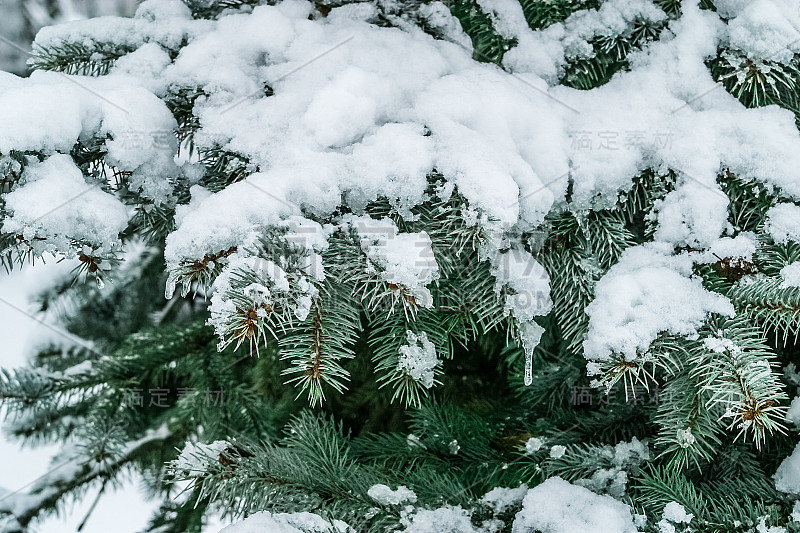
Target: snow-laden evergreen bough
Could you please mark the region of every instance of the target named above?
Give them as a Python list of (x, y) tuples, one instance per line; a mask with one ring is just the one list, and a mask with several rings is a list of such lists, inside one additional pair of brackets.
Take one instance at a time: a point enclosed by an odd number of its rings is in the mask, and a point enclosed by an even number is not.
[[(131, 19), (106, 17), (45, 28), (35, 39), (31, 77), (0, 76), (1, 251), (6, 269), (42, 258), (65, 258), (75, 269), (44, 289), (40, 307), (50, 332), (39, 341), (31, 368), (3, 371), (0, 390), (12, 433), (22, 438), (67, 441), (57, 460), (72, 459), (27, 491), (0, 493), (0, 528), (18, 532), (74, 494), (107, 490), (124, 470), (138, 471), (165, 501), (148, 526), (150, 531), (199, 531), (208, 512), (245, 520), (225, 531), (593, 532), (800, 531), (800, 453), (797, 444), (797, 336), (800, 320), (800, 97), (800, 8), (790, 0), (737, 1), (607, 0), (389, 2), (148, 0)], [(186, 480), (190, 490), (172, 499)]]

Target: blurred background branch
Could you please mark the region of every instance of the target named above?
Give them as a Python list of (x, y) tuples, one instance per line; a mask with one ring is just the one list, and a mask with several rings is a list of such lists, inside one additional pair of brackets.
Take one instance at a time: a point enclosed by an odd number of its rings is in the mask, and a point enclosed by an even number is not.
[(137, 6), (137, 0), (0, 0), (0, 37), (17, 44), (19, 48), (13, 46), (7, 42), (0, 43), (0, 69), (21, 76), (27, 76), (29, 72), (26, 63), (29, 56), (22, 50), (30, 50), (30, 45), (40, 28), (62, 22), (104, 16), (132, 16)]

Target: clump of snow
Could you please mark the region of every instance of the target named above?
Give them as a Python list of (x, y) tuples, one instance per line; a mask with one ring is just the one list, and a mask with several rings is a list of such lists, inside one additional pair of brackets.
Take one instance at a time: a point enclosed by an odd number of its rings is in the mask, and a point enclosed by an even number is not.
[[(743, 232), (734, 237), (724, 237), (712, 243), (707, 253), (701, 254), (710, 262), (715, 262), (725, 258), (736, 258), (742, 260), (751, 261), (756, 249), (756, 237), (754, 233), (748, 232)], [(699, 257), (696, 262), (704, 262)]]
[(542, 448), (543, 444), (542, 439), (536, 437), (532, 437), (526, 442), (525, 447), (526, 453), (530, 454), (534, 453)]
[[(5, 196), (6, 208), (13, 214), (3, 221), (2, 232), (20, 234), (35, 247), (41, 242), (46, 248), (36, 252), (53, 251), (69, 252), (71, 239), (80, 240), (99, 249), (107, 250), (120, 241), (118, 237), (128, 224), (127, 208), (114, 196), (101, 190), (98, 184), (89, 184), (69, 155), (55, 154), (40, 163), (31, 163), (26, 167), (22, 177), (23, 185)], [(47, 238), (47, 241), (35, 241), (34, 237)]]
[(769, 59), (781, 63), (789, 63), (800, 50), (800, 14), (795, 3), (790, 0), (754, 0), (740, 4), (736, 9), (727, 1), (719, 2), (727, 8), (724, 13), (731, 18), (727, 26), (727, 38), (731, 48), (746, 51), (749, 57)]
[(650, 459), (650, 452), (646, 444), (633, 437), (630, 442), (624, 442), (617, 443), (614, 447), (614, 458), (613, 460), (616, 465), (620, 466), (632, 461), (637, 462), (645, 461)]
[[(174, 160), (177, 149), (177, 140), (173, 132), (177, 126), (175, 119), (164, 103), (152, 94), (139, 87), (124, 86), (105, 91), (104, 97), (109, 103), (103, 101), (102, 109), (103, 113), (102, 125), (99, 129), (99, 135), (108, 138), (105, 143), (107, 153), (105, 159), (107, 163), (123, 171), (131, 172), (129, 179), (132, 190), (141, 190), (142, 194), (158, 204), (171, 201), (172, 187), (167, 178), (176, 176), (179, 172)], [(123, 105), (111, 104), (122, 101)]]
[[(213, 29), (191, 41), (165, 73), (165, 77), (183, 86), (197, 86), (210, 96), (194, 106), (202, 127), (194, 139), (199, 147), (217, 145), (245, 156), (268, 177), (260, 187), (292, 205), (303, 205), (320, 216), (335, 211), (344, 195), (356, 214), (368, 202), (383, 194), (404, 217), (424, 198), (427, 174), (435, 168), (458, 186), (473, 207), (484, 209), (491, 218), (511, 226), (522, 218), (527, 225), (540, 223), (555, 199), (563, 196), (567, 183), (568, 140), (544, 94), (520, 90), (505, 73), (473, 62), (470, 52), (453, 43), (437, 40), (423, 34), (376, 27), (333, 9), (321, 32), (320, 23), (308, 20), (308, 5), (298, 2), (284, 2), (277, 6), (259, 6), (250, 13), (221, 17)], [(199, 227), (187, 226), (187, 216), (169, 245), (168, 258), (200, 257), (222, 246), (209, 244)], [(294, 68), (327, 49), (325, 58), (298, 70)], [(266, 82), (275, 92), (270, 97), (256, 96)], [(278, 181), (289, 182), (278, 194), (270, 187)], [(257, 209), (244, 203), (253, 220), (258, 217)], [(255, 66), (267, 57), (267, 65)]]
[(780, 272), (780, 275), (782, 279), (781, 288), (800, 287), (800, 261), (796, 261), (782, 268)]
[[(289, 266), (283, 257), (280, 265), (271, 260), (255, 257), (249, 257), (244, 254), (233, 254), (228, 259), (228, 263), (214, 282), (215, 291), (211, 299), (209, 324), (214, 326), (221, 339), (221, 346), (226, 345), (224, 334), (228, 328), (231, 317), (237, 317), (237, 305), (229, 295), (237, 293), (234, 289), (239, 272), (246, 272), (254, 276), (257, 281), (249, 284), (241, 291), (251, 304), (259, 318), (266, 318), (273, 309), (277, 307), (290, 309), (295, 318), (301, 321), (305, 320), (309, 315), (314, 298), (318, 295), (319, 291), (313, 280), (306, 276), (304, 272), (293, 268), (290, 274), (287, 270)], [(325, 274), (318, 268), (319, 275)], [(189, 287), (184, 286), (184, 293)], [(175, 287), (173, 279), (171, 287)]]
[(344, 522), (337, 520), (331, 522), (316, 514), (307, 512), (287, 513), (272, 513), (265, 511), (260, 511), (239, 522), (233, 524), (222, 529), (219, 533), (345, 533), (352, 530)]
[(767, 526), (766, 523), (767, 517), (763, 516), (759, 518), (759, 522), (756, 526), (755, 533), (787, 533), (787, 529), (779, 526)]
[(399, 505), (405, 503), (415, 503), (417, 500), (417, 496), (413, 491), (402, 485), (393, 490), (386, 485), (380, 484), (375, 484), (368, 491), (368, 495), (381, 505)]
[(408, 343), (400, 347), (397, 368), (399, 371), (408, 375), (416, 381), (420, 382), (425, 388), (431, 388), (434, 384), (434, 371), (440, 362), (437, 358), (435, 346), (428, 338), (426, 332), (421, 332), (417, 334), (409, 330), (407, 333)]
[(725, 353), (723, 352), (738, 353), (742, 350), (730, 339), (721, 337), (711, 336), (703, 339), (703, 345), (708, 350), (717, 353)]
[(516, 515), (512, 528), (512, 533), (528, 533), (532, 531), (538, 531), (542, 533), (584, 533), (590, 531), (594, 533), (637, 533), (630, 508), (626, 505), (608, 496), (597, 495), (585, 488), (571, 484), (559, 477), (552, 477), (530, 490), (523, 500), (523, 509)]
[(634, 437), (630, 442), (620, 442), (613, 446), (608, 445), (599, 449), (599, 458), (608, 466), (595, 471), (590, 478), (578, 479), (574, 483), (600, 494), (608, 494), (616, 498), (624, 497), (628, 481), (628, 472), (638, 470), (641, 464), (650, 459), (650, 452), (647, 445)]
[(592, 56), (593, 52), (590, 41), (597, 37), (610, 37), (620, 35), (635, 21), (640, 20), (655, 23), (663, 21), (666, 17), (665, 13), (651, 2), (644, 0), (615, 0), (604, 2), (598, 10), (580, 10), (569, 17), (562, 23), (556, 23), (540, 31), (531, 31), (525, 19), (520, 4), (504, 0), (480, 0), (480, 4), (492, 17), (499, 32), (508, 38), (515, 37), (518, 41), (518, 45), (505, 54), (504, 63), (515, 71), (533, 72), (551, 82), (555, 82), (559, 69), (563, 68), (567, 59)]
[(676, 533), (676, 529), (674, 525), (667, 521), (663, 519), (657, 524), (659, 529), (659, 533)]
[(665, 506), (662, 517), (674, 523), (690, 523), (694, 515), (686, 512), (685, 508), (677, 502), (670, 502)]
[(409, 517), (402, 519), (405, 533), (481, 533), (478, 529), (473, 526), (471, 522), (471, 516), (469, 512), (459, 506), (452, 507), (443, 507), (432, 510), (423, 509), (417, 510), (414, 514)]
[(413, 296), (416, 303), (422, 307), (431, 308), (433, 304), (432, 295), (427, 285), (439, 278), (438, 264), (435, 259), (430, 238), (426, 232), (410, 233), (400, 233), (394, 222), (388, 218), (376, 220), (368, 216), (349, 218), (348, 223), (357, 231), (362, 249), (373, 267), (380, 272), (381, 278), (391, 285), (404, 288)]
[(85, 105), (87, 100), (78, 88), (66, 86), (63, 82), (59, 83), (52, 77), (34, 72), (25, 83), (11, 74), (1, 73), (0, 78), (0, 119), (5, 124), (14, 124), (14, 128), (5, 128), (0, 135), (0, 152), (7, 154), (11, 150), (42, 150), (46, 152), (58, 150), (68, 152), (74, 144), (86, 125), (97, 121), (96, 110), (98, 103), (94, 104), (92, 112), (87, 112)]
[(627, 487), (628, 479), (628, 473), (624, 470), (617, 468), (602, 468), (595, 471), (590, 478), (586, 478), (575, 480), (574, 484), (592, 490), (592, 492), (606, 494), (616, 498), (620, 498), (624, 496)]
[(695, 443), (696, 439), (691, 430), (691, 428), (679, 428), (676, 433), (677, 443), (683, 448), (687, 448), (691, 446)]
[(457, 439), (454, 439), (448, 443), (448, 448), (451, 455), (457, 455), (461, 448), (460, 444), (459, 444)]
[[(301, 321), (308, 317), (314, 300), (319, 294), (318, 283), (326, 278), (320, 252), (327, 248), (327, 231), (316, 222), (297, 216), (291, 216), (275, 225), (282, 228), (282, 233), (273, 237), (300, 251), (299, 257), (276, 256), (271, 259), (249, 255), (244, 251), (234, 253), (227, 257), (225, 266), (214, 282), (214, 293), (211, 299), (209, 322), (222, 338), (222, 347), (226, 342), (223, 336), (229, 325), (232, 316), (237, 315), (237, 303), (231, 298), (231, 294), (238, 294), (235, 289), (239, 276), (243, 272), (252, 276), (254, 280), (241, 291), (256, 311), (258, 317), (264, 318), (277, 307), (290, 309), (294, 317)], [(171, 298), (178, 279), (173, 275), (167, 281), (167, 298)], [(184, 297), (191, 286), (185, 281), (182, 290)], [(257, 235), (250, 235), (251, 242), (256, 239)]]
[(796, 396), (792, 401), (786, 415), (787, 420), (791, 421), (796, 426), (800, 429), (800, 396)]
[(564, 456), (566, 452), (566, 447), (562, 445), (555, 445), (550, 448), (549, 456), (554, 459), (558, 459)]
[(147, 79), (154, 80), (154, 83), (148, 84), (144, 84), (148, 89), (160, 92), (161, 83), (159, 83), (159, 78), (162, 74), (165, 68), (171, 63), (171, 59), (167, 51), (159, 45), (154, 43), (148, 43), (143, 45), (136, 50), (125, 55), (116, 60), (110, 71), (113, 74), (125, 76), (129, 76), (133, 78), (146, 80)]
[(199, 476), (204, 474), (210, 464), (219, 461), (219, 455), (227, 449), (230, 444), (226, 441), (215, 441), (208, 444), (200, 443), (186, 442), (186, 443), (178, 458), (174, 461), (173, 465), (176, 470), (186, 471), (193, 476)]
[(775, 479), (775, 488), (782, 492), (786, 492), (792, 494), (800, 494), (800, 444), (798, 444), (790, 456), (783, 460), (773, 476)]
[(800, 206), (792, 203), (779, 203), (768, 210), (766, 228), (767, 232), (771, 235), (775, 242), (784, 243), (791, 241), (800, 242)]
[(509, 488), (497, 487), (488, 492), (481, 498), (481, 502), (491, 507), (495, 514), (500, 514), (511, 508), (520, 504), (524, 498), (528, 491), (528, 486), (522, 483), (519, 487), (513, 488)]
[(689, 254), (671, 255), (670, 250), (659, 244), (635, 246), (625, 251), (618, 262), (598, 282), (595, 289), (595, 299), (587, 306), (586, 311), (590, 318), (588, 335), (584, 343), (585, 357), (592, 362), (608, 361), (614, 354), (619, 354), (631, 362), (645, 352), (660, 333), (665, 332), (686, 336), (695, 334), (712, 312), (732, 317), (734, 310), (732, 304), (722, 295), (707, 291), (699, 278), (692, 277), (692, 258)]
[(667, 242), (677, 247), (687, 246), (693, 248), (706, 247), (714, 243), (727, 227), (727, 210), (729, 202), (728, 198), (718, 187), (710, 188), (705, 185), (689, 180), (674, 191), (670, 192), (663, 200), (659, 200), (655, 203), (654, 210), (658, 215), (658, 227), (654, 237), (656, 241)]
[(425, 449), (425, 445), (421, 442), (420, 438), (412, 433), (407, 435), (406, 441), (409, 448), (420, 447)]
[(796, 494), (800, 494), (800, 444), (798, 444), (793, 451), (791, 455), (784, 459), (774, 474), (775, 485), (778, 490), (787, 493)]
[(189, 190), (190, 194), (190, 202), (187, 204), (182, 204), (176, 205), (175, 212), (175, 217), (174, 217), (176, 224), (180, 224), (185, 216), (194, 209), (204, 200), (208, 198), (213, 194), (208, 190), (199, 185), (192, 185)]
[(133, 50), (149, 42), (156, 43), (168, 49), (177, 50), (184, 40), (191, 40), (199, 31), (212, 27), (211, 21), (193, 21), (188, 7), (178, 0), (151, 0), (140, 3), (134, 18), (124, 18), (107, 16), (86, 20), (79, 20), (42, 28), (37, 34), (33, 46), (45, 48), (56, 47), (77, 42), (90, 49), (103, 50), (111, 43), (118, 48)]
[(547, 314), (552, 308), (552, 301), (550, 297), (550, 280), (549, 275), (542, 265), (536, 261), (532, 255), (524, 250), (512, 249), (496, 256), (492, 271), (496, 278), (498, 293), (505, 285), (511, 290), (505, 297), (504, 308), (521, 322), (530, 322), (534, 316), (541, 316)]

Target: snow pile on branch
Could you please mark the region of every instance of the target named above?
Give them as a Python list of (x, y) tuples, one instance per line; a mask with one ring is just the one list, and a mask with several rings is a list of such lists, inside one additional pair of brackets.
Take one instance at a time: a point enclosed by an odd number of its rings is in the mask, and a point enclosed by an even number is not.
[(786, 457), (779, 466), (774, 475), (776, 489), (783, 492), (793, 494), (800, 494), (800, 442), (795, 448), (790, 456)]
[(785, 243), (790, 240), (800, 242), (800, 207), (794, 204), (784, 203), (779, 203), (767, 211), (767, 220), (766, 229), (775, 241), (779, 243)]
[(685, 508), (680, 504), (674, 501), (666, 504), (663, 512), (662, 519), (658, 524), (660, 533), (676, 533), (676, 524), (689, 524), (694, 517), (694, 515), (686, 512)]
[[(119, 243), (118, 234), (127, 227), (128, 219), (127, 209), (116, 197), (103, 191), (95, 184), (89, 184), (71, 158), (62, 154), (54, 154), (41, 163), (34, 163), (26, 167), (22, 177), (25, 185), (5, 195), (6, 207), (14, 212), (14, 216), (4, 220), (1, 231), (20, 234), (36, 246), (38, 241), (34, 238), (48, 238), (39, 252), (69, 249), (69, 239), (77, 239), (107, 249)], [(68, 209), (60, 209), (66, 203), (70, 204)]]
[[(356, 209), (381, 195), (389, 198), (401, 214), (423, 201), (429, 172), (435, 168), (455, 184), (474, 206), (509, 226), (521, 220), (527, 225), (540, 223), (556, 197), (563, 197), (567, 182), (567, 139), (543, 93), (519, 90), (500, 69), (474, 63), (469, 52), (449, 42), (438, 41), (422, 33), (382, 28), (348, 17), (346, 9), (333, 9), (323, 26), (307, 19), (312, 5), (289, 0), (278, 5), (257, 7), (251, 14), (222, 17), (214, 30), (188, 44), (163, 75), (184, 85), (196, 85), (210, 95), (195, 105), (201, 128), (194, 140), (200, 146), (217, 146), (246, 156), (261, 172), (253, 183), (270, 194), (258, 199), (249, 183), (237, 183), (220, 192), (228, 205), (236, 204), (240, 216), (263, 220), (276, 211), (269, 203), (284, 203), (284, 209), (302, 205), (319, 216), (335, 211), (345, 194), (348, 205)], [(169, 241), (167, 255), (170, 262), (236, 244), (215, 239), (212, 245), (192, 220), (221, 205), (209, 199), (188, 215)], [(325, 51), (325, 57), (298, 70), (294, 68)], [(258, 96), (258, 87), (271, 86), (273, 96)], [(269, 65), (257, 67), (258, 57), (269, 57)], [(219, 56), (219, 68), (207, 68), (208, 57), (215, 66)], [(546, 148), (549, 157), (540, 157)]]
[(552, 301), (550, 295), (550, 277), (542, 265), (536, 261), (534, 257), (526, 251), (518, 249), (512, 249), (496, 256), (492, 271), (496, 278), (497, 292), (501, 292), (505, 288), (509, 289), (505, 297), (505, 309), (521, 322), (530, 322), (534, 316), (546, 315), (552, 308)]
[(188, 471), (192, 475), (198, 476), (203, 475), (207, 470), (210, 463), (219, 462), (219, 455), (228, 448), (229, 444), (227, 441), (215, 441), (210, 444), (187, 442), (184, 447), (179, 456), (174, 462), (175, 469)]
[(584, 344), (585, 356), (590, 362), (588, 371), (599, 368), (594, 363), (608, 361), (616, 354), (628, 361), (633, 361), (646, 352), (653, 341), (663, 332), (686, 336), (695, 334), (711, 313), (731, 316), (735, 313), (732, 304), (724, 296), (705, 290), (700, 279), (692, 277), (693, 256), (689, 254), (671, 255), (671, 247), (660, 244), (648, 244), (625, 250), (620, 259), (596, 285), (596, 297), (585, 309), (590, 318), (588, 335)]
[(654, 237), (656, 241), (666, 242), (678, 247), (706, 248), (720, 237), (727, 226), (728, 198), (720, 189), (711, 189), (704, 185), (693, 181), (686, 181), (677, 189), (667, 194), (665, 198), (656, 202), (654, 210), (657, 214), (659, 225)]
[(423, 384), (422, 385), (427, 388), (431, 388), (434, 384), (434, 371), (440, 362), (437, 358), (436, 350), (434, 344), (429, 340), (425, 332), (420, 332), (418, 335), (411, 331), (407, 331), (408, 343), (399, 348), (399, 353), (397, 369)]
[(781, 288), (800, 287), (800, 261), (796, 261), (780, 269), (780, 275), (782, 279)]
[(722, 16), (729, 19), (727, 26), (727, 36), (731, 48), (746, 51), (748, 56), (756, 58), (768, 58), (779, 63), (789, 63), (795, 54), (800, 53), (800, 12), (797, 8), (797, 4), (791, 0), (755, 0), (747, 2), (732, 0), (715, 0), (715, 6)]
[[(288, 2), (254, 9), (253, 14), (224, 17), (213, 30), (189, 44), (163, 75), (202, 87), (211, 95), (196, 106), (202, 127), (195, 140), (201, 145), (217, 145), (246, 156), (263, 172), (251, 179), (283, 203), (309, 208), (320, 215), (334, 211), (343, 193), (355, 208), (383, 194), (392, 200), (401, 214), (424, 198), (425, 175), (432, 167), (458, 186), (470, 203), (504, 225), (537, 225), (556, 202), (563, 200), (569, 177), (574, 185), (573, 202), (602, 206), (630, 187), (631, 179), (645, 168), (671, 168), (679, 174), (678, 188), (661, 206), (660, 240), (704, 246), (725, 230), (726, 199), (715, 180), (720, 168), (782, 188), (790, 196), (800, 195), (793, 169), (800, 165), (800, 141), (790, 112), (773, 107), (747, 109), (724, 91), (713, 91), (696, 101), (713, 83), (704, 61), (715, 55), (725, 33), (716, 15), (687, 5), (683, 17), (669, 26), (673, 37), (651, 43), (645, 51), (631, 53), (632, 70), (589, 92), (549, 86), (539, 77), (520, 69), (514, 78), (492, 66), (475, 64), (461, 47), (423, 35), (373, 27), (345, 16), (346, 10), (333, 9), (322, 32), (308, 18), (308, 4)], [(205, 245), (210, 236), (196, 234), (191, 219), (216, 210), (222, 205), (209, 199), (171, 237), (167, 258), (198, 257), (223, 244)], [(252, 187), (242, 182), (222, 191), (229, 205), (239, 202), (254, 220), (271, 215), (276, 210), (251, 208)], [(587, 145), (574, 137), (581, 131), (595, 137), (601, 131), (617, 132), (616, 146)], [(615, 3), (620, 21), (586, 22), (588, 36), (638, 13)], [(218, 56), (216, 46), (227, 50), (220, 69), (198, 68), (199, 57)], [(286, 76), (293, 66), (328, 49), (324, 58)], [(630, 131), (644, 132), (644, 138), (629, 144), (619, 137)], [(254, 55), (268, 56), (271, 62), (260, 71), (252, 65)], [(270, 84), (274, 95), (257, 97), (258, 82)], [(546, 53), (544, 44), (526, 50), (539, 61)], [(664, 19), (649, 2), (649, 9), (648, 19)], [(589, 11), (581, 17), (606, 16)], [(265, 39), (263, 28), (273, 29)]]
[(528, 486), (523, 484), (516, 488), (509, 488), (497, 487), (488, 492), (481, 498), (481, 502), (491, 507), (495, 514), (500, 514), (504, 512), (508, 509), (522, 502), (528, 491)]
[(666, 19), (666, 13), (647, 0), (612, 0), (605, 2), (596, 10), (583, 10), (573, 14), (562, 23), (553, 24), (540, 31), (533, 31), (529, 28), (520, 4), (509, 0), (480, 0), (479, 4), (493, 17), (497, 31), (507, 38), (516, 38), (519, 43), (504, 56), (504, 63), (517, 72), (534, 72), (550, 82), (558, 80), (558, 71), (565, 66), (567, 59), (592, 56), (593, 52), (590, 41), (596, 38), (622, 34), (634, 21), (661, 22)]
[(381, 505), (399, 505), (405, 503), (415, 503), (417, 500), (417, 495), (411, 490), (404, 486), (399, 486), (394, 490), (387, 486), (382, 484), (375, 484), (368, 491), (368, 495)]
[(636, 533), (637, 529), (628, 506), (608, 496), (597, 495), (585, 488), (573, 485), (559, 477), (553, 477), (530, 490), (523, 500), (523, 509), (516, 515), (511, 533), (527, 533), (533, 531), (544, 533), (583, 533), (591, 531), (593, 533)]
[(376, 220), (368, 216), (350, 218), (348, 222), (356, 231), (359, 237), (361, 246), (371, 266), (380, 272), (380, 277), (390, 285), (405, 289), (421, 307), (431, 308), (433, 304), (432, 294), (426, 286), (440, 277), (438, 267), (433, 251), (430, 238), (426, 232), (412, 233), (401, 233), (393, 221), (388, 218)]
[(650, 460), (650, 452), (646, 444), (633, 437), (631, 442), (620, 442), (614, 446), (609, 445), (603, 446), (600, 450), (600, 457), (604, 459), (608, 467), (598, 469), (590, 477), (575, 480), (573, 484), (590, 489), (597, 494), (606, 494), (619, 499), (625, 495), (628, 481), (628, 472), (632, 470), (638, 470), (643, 462)]
[(405, 526), (404, 533), (489, 533), (477, 528), (472, 525), (469, 512), (459, 506), (449, 507), (449, 506), (432, 510), (424, 509), (417, 510), (411, 518), (403, 520)]
[(184, 40), (192, 39), (200, 29), (210, 24), (206, 21), (196, 21), (192, 19), (191, 12), (187, 5), (179, 0), (143, 1), (133, 18), (122, 18), (109, 16), (71, 22), (42, 28), (37, 34), (34, 43), (34, 48), (49, 48), (61, 46), (65, 43), (80, 43), (85, 47), (90, 49), (99, 47), (112, 41), (123, 49), (134, 50), (147, 43), (156, 43), (168, 49), (178, 49)]
[(254, 514), (243, 520), (222, 529), (219, 533), (346, 533), (353, 530), (344, 523), (338, 520), (331, 522), (316, 514), (307, 512), (287, 513), (273, 513), (262, 511)]
[(173, 159), (177, 149), (177, 142), (172, 133), (177, 124), (171, 113), (162, 101), (145, 88), (133, 85), (131, 79), (112, 76), (93, 78), (80, 77), (80, 81), (70, 82), (73, 77), (50, 72), (36, 71), (25, 82), (5, 73), (0, 76), (0, 120), (9, 126), (0, 133), (0, 151), (5, 154), (12, 150), (25, 151), (39, 150), (48, 155), (56, 151), (69, 153), (77, 141), (94, 137), (106, 139), (106, 162), (124, 171), (132, 172), (132, 184), (143, 189), (145, 195), (157, 203), (173, 201), (171, 186), (166, 178), (178, 175), (178, 168)]

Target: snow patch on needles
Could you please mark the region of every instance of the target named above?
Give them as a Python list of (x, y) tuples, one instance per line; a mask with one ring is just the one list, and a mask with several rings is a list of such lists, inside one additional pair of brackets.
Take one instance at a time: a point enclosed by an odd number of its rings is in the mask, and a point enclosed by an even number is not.
[(262, 511), (253, 514), (243, 520), (222, 529), (219, 533), (346, 533), (353, 530), (346, 524), (338, 519), (331, 522), (316, 514), (307, 512), (287, 513), (273, 513)]
[(665, 198), (656, 202), (654, 209), (659, 223), (654, 238), (658, 241), (670, 243), (677, 247), (705, 248), (717, 240), (726, 228), (729, 199), (718, 187), (711, 188), (687, 179), (678, 189), (667, 194)]
[(422, 509), (417, 511), (411, 517), (401, 518), (401, 521), (405, 527), (404, 533), (484, 533), (479, 529), (474, 527), (471, 522), (471, 517), (469, 512), (459, 506), (452, 507), (443, 507), (432, 510)]
[(416, 503), (417, 497), (413, 490), (411, 490), (404, 486), (399, 486), (394, 491), (386, 485), (380, 484), (375, 484), (368, 491), (368, 495), (381, 505), (399, 505), (405, 503)]
[(187, 442), (184, 447), (179, 456), (174, 462), (174, 470), (180, 470), (187, 471), (193, 476), (203, 476), (211, 463), (219, 462), (219, 455), (227, 449), (230, 444), (226, 441), (215, 441), (209, 444)]
[(627, 361), (634, 361), (641, 357), (660, 333), (666, 332), (686, 336), (694, 334), (704, 324), (710, 313), (733, 316), (735, 308), (726, 297), (704, 289), (701, 279), (692, 277), (692, 255), (671, 255), (671, 246), (652, 244), (637, 246), (626, 250), (618, 261), (596, 285), (594, 301), (587, 306), (586, 311), (590, 318), (588, 335), (584, 343), (585, 356), (590, 362), (588, 368), (590, 374), (599, 371), (597, 363), (610, 361), (616, 353)]
[(496, 256), (492, 271), (496, 279), (496, 292), (505, 294), (505, 310), (521, 322), (530, 322), (534, 316), (544, 316), (552, 309), (552, 301), (550, 295), (550, 279), (549, 275), (542, 265), (529, 253), (520, 249), (511, 249)]
[(729, 19), (727, 26), (728, 41), (731, 48), (747, 51), (747, 55), (754, 58), (766, 58), (781, 63), (789, 63), (795, 54), (800, 51), (800, 13), (797, 8), (797, 4), (791, 0), (755, 0), (748, 2), (737, 2), (729, 0), (715, 1), (715, 5), (722, 15)]
[[(97, 78), (83, 77), (73, 83), (67, 75), (36, 70), (25, 83), (10, 75), (0, 75), (0, 121), (13, 127), (5, 128), (0, 135), (0, 152), (40, 150), (47, 155), (57, 151), (68, 153), (78, 140), (85, 141), (91, 138), (104, 139), (107, 152), (105, 161), (122, 171), (132, 173), (129, 179), (131, 190), (139, 190), (156, 204), (174, 203), (172, 187), (167, 178), (176, 176), (181, 171), (174, 161), (177, 145), (173, 132), (178, 124), (162, 100), (138, 84), (134, 78), (107, 76)], [(76, 209), (70, 205), (67, 209)]]
[(427, 285), (439, 278), (439, 269), (434, 255), (430, 238), (426, 232), (410, 233), (400, 233), (394, 222), (388, 218), (376, 220), (368, 216), (350, 218), (349, 222), (357, 231), (362, 249), (371, 263), (375, 265), (380, 272), (381, 278), (389, 284), (407, 290), (417, 305), (427, 308), (433, 308), (433, 297)]
[(774, 474), (775, 485), (776, 489), (782, 492), (793, 494), (800, 494), (800, 442), (790, 455), (783, 460)]
[(49, 48), (58, 47), (67, 44), (80, 43), (88, 49), (98, 48), (106, 43), (112, 42), (124, 49), (134, 50), (147, 43), (156, 43), (168, 49), (178, 49), (184, 40), (190, 40), (196, 36), (199, 31), (207, 29), (213, 24), (209, 21), (193, 20), (189, 8), (180, 0), (150, 0), (141, 3), (133, 18), (108, 17), (99, 17), (89, 20), (73, 21), (43, 28), (37, 33), (34, 43), (34, 47)]
[(531, 437), (525, 444), (525, 450), (527, 454), (532, 454), (540, 450), (544, 446), (543, 440), (537, 437)]
[(668, 502), (665, 506), (663, 513), (663, 518), (674, 523), (690, 523), (694, 516), (693, 514), (687, 513), (684, 507), (680, 504), (676, 502)]
[[(70, 239), (80, 240), (106, 250), (119, 242), (118, 235), (128, 224), (128, 209), (114, 196), (105, 192), (97, 185), (88, 183), (69, 155), (55, 154), (40, 163), (32, 163), (27, 166), (22, 177), (24, 185), (5, 195), (6, 208), (14, 214), (5, 219), (2, 226), (3, 232), (20, 234), (35, 247), (41, 243), (43, 249), (36, 252), (70, 250)], [(35, 238), (48, 238), (45, 242)]]
[(597, 495), (585, 488), (571, 484), (559, 477), (552, 477), (530, 490), (523, 500), (523, 508), (516, 516), (512, 528), (512, 533), (527, 533), (531, 531), (539, 531), (543, 533), (636, 533), (637, 529), (633, 522), (633, 517), (628, 506), (608, 496)]
[(800, 287), (800, 261), (796, 261), (780, 269), (780, 275), (782, 279), (781, 288)]
[(428, 338), (426, 332), (420, 332), (418, 335), (411, 331), (407, 331), (408, 343), (400, 347), (397, 367), (399, 371), (406, 374), (422, 384), (425, 388), (431, 388), (434, 384), (434, 371), (440, 362), (437, 358), (435, 346)]
[(789, 203), (779, 203), (768, 210), (766, 228), (769, 233), (777, 243), (785, 243), (789, 241), (800, 242), (800, 206)]
[(481, 502), (491, 507), (495, 514), (500, 514), (513, 507), (521, 503), (528, 491), (528, 486), (523, 484), (516, 488), (509, 488), (497, 487), (488, 492), (481, 498)]

